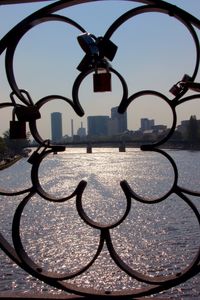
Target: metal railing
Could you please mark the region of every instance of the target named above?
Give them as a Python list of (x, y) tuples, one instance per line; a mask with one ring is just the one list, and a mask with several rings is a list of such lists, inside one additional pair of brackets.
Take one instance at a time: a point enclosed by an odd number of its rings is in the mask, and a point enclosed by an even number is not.
[[(200, 30), (200, 21), (185, 11), (167, 2), (154, 0), (140, 0), (134, 1), (145, 5), (134, 8), (123, 14), (113, 22), (104, 35), (100, 37), (87, 33), (81, 25), (71, 19), (60, 14), (61, 10), (70, 6), (94, 1), (65, 1), (61, 0), (45, 7), (27, 17), (6, 34), (0, 41), (0, 55), (5, 53), (5, 66), (8, 82), (12, 91), (10, 95), (10, 102), (0, 103), (1, 110), (10, 106), (13, 110), (13, 128), (11, 128), (14, 140), (25, 136), (25, 123), (29, 124), (31, 135), (39, 145), (38, 149), (29, 157), (28, 162), (32, 165), (31, 172), (32, 185), (28, 188), (15, 192), (0, 189), (0, 195), (7, 196), (24, 195), (23, 199), (16, 209), (12, 223), (12, 232), (13, 246), (0, 234), (0, 245), (3, 251), (19, 266), (36, 278), (56, 288), (82, 297), (117, 298), (139, 298), (155, 294), (181, 284), (198, 274), (200, 270), (200, 249), (187, 267), (173, 275), (163, 276), (149, 276), (135, 270), (125, 263), (116, 250), (112, 239), (111, 230), (119, 226), (126, 219), (130, 212), (132, 199), (144, 203), (157, 203), (165, 200), (172, 194), (178, 195), (188, 206), (193, 212), (200, 225), (200, 215), (198, 210), (190, 199), (190, 196), (200, 197), (200, 193), (186, 189), (178, 185), (178, 169), (174, 160), (166, 151), (159, 149), (173, 134), (177, 125), (177, 116), (176, 109), (182, 104), (200, 98), (200, 84), (195, 81), (198, 71), (200, 50), (198, 37), (196, 30)], [(82, 200), (87, 181), (81, 180), (72, 194), (60, 199), (55, 198), (41, 187), (39, 176), (39, 168), (44, 158), (52, 153), (65, 151), (65, 147), (54, 145), (48, 140), (43, 140), (38, 131), (37, 121), (40, 117), (40, 109), (47, 103), (54, 99), (63, 100), (80, 116), (84, 116), (84, 111), (79, 100), (79, 92), (81, 84), (89, 74), (100, 75), (95, 78), (94, 89), (101, 92), (107, 91), (110, 87), (110, 75), (115, 74), (121, 83), (123, 93), (118, 112), (123, 113), (128, 109), (129, 105), (141, 96), (152, 95), (157, 97), (170, 108), (173, 118), (172, 126), (166, 136), (155, 143), (141, 146), (141, 150), (155, 152), (160, 154), (167, 159), (173, 170), (174, 178), (172, 186), (166, 194), (159, 198), (152, 200), (141, 198), (130, 186), (126, 180), (121, 181), (120, 186), (126, 198), (126, 208), (122, 217), (117, 221), (107, 225), (103, 225), (92, 220), (84, 210)], [(111, 40), (113, 35), (123, 23), (146, 12), (155, 12), (169, 15), (183, 24), (191, 35), (195, 45), (196, 57), (195, 67), (191, 76), (185, 75), (170, 89), (173, 95), (172, 99), (157, 91), (151, 90), (145, 90), (129, 95), (128, 88), (126, 81), (118, 71), (111, 67), (110, 63), (114, 58), (118, 47)], [(20, 226), (22, 215), (26, 206), (34, 195), (38, 195), (49, 201), (64, 202), (70, 199), (75, 198), (78, 215), (82, 221), (99, 232), (99, 241), (94, 258), (84, 267), (75, 272), (63, 274), (45, 271), (42, 267), (34, 262), (25, 250), (20, 233)], [(51, 95), (34, 102), (28, 92), (20, 88), (17, 83), (14, 70), (14, 54), (19, 43), (26, 33), (39, 24), (53, 20), (64, 22), (74, 27), (80, 31), (78, 39), (80, 45), (86, 54), (78, 67), (80, 73), (74, 83), (72, 90), (72, 99), (59, 95)], [(104, 245), (106, 245), (110, 256), (117, 266), (126, 274), (138, 281), (147, 284), (142, 288), (130, 289), (119, 291), (107, 291), (81, 287), (68, 283), (69, 279), (75, 278), (89, 269), (101, 254)], [(10, 293), (1, 297), (9, 298), (19, 296), (16, 292), (14, 296)], [(186, 95), (189, 90), (196, 91), (194, 95)], [(20, 295), (21, 298), (30, 298), (34, 295)], [(99, 69), (104, 70), (103, 76), (98, 74)], [(54, 296), (61, 299), (68, 296)], [(55, 298), (52, 295), (46, 298)], [(41, 298), (35, 294), (35, 298)]]

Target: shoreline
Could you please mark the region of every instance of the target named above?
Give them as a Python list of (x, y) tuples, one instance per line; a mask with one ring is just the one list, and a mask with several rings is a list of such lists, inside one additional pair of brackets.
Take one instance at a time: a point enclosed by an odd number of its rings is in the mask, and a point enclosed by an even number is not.
[(0, 164), (0, 170), (3, 170), (11, 166), (16, 163), (16, 162), (22, 158), (22, 156), (18, 155), (18, 156), (14, 158), (9, 161), (2, 164)]

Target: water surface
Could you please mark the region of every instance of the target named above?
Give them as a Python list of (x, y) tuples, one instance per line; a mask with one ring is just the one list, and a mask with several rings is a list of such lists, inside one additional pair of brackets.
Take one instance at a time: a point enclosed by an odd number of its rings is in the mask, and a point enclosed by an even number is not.
[[(74, 148), (58, 154), (46, 157), (41, 164), (39, 171), (40, 184), (44, 190), (57, 198), (68, 196), (74, 191), (81, 180), (87, 181), (87, 186), (83, 195), (83, 206), (88, 216), (93, 220), (105, 225), (117, 221), (123, 214), (126, 208), (126, 198), (120, 186), (120, 181), (127, 180), (130, 186), (139, 196), (151, 199), (156, 199), (166, 194), (171, 188), (174, 182), (174, 174), (173, 169), (169, 161), (159, 153), (143, 152), (138, 149), (129, 149), (123, 154), (112, 148), (94, 148), (92, 154), (86, 154), (85, 149)], [(151, 276), (176, 274), (188, 265), (194, 257), (200, 244), (200, 235), (198, 222), (193, 212), (184, 201), (172, 193), (166, 200), (156, 204), (146, 204), (138, 202), (133, 199), (130, 213), (124, 222), (119, 226), (111, 231), (115, 249), (122, 259), (134, 269), (142, 272)], [(46, 200), (37, 195), (33, 197), (26, 207), (21, 221), (21, 234), (24, 247), (32, 259), (47, 270), (61, 272), (74, 271), (83, 266), (91, 260), (97, 248), (99, 240), (99, 231), (90, 227), (81, 220), (77, 212), (74, 198), (64, 203), (54, 203)], [(106, 290), (117, 290), (145, 286), (125, 274), (115, 266), (105, 247), (94, 265), (84, 274), (70, 281), (76, 284)], [(56, 293), (55, 289), (39, 282), (14, 265), (1, 250), (0, 261), (0, 290), (26, 291), (45, 291)], [(175, 159), (179, 172), (178, 185), (186, 188), (200, 191), (200, 152), (182, 151), (167, 151)], [(22, 159), (10, 168), (0, 172), (0, 187), (11, 190), (20, 190), (31, 186), (30, 172), (31, 168), (26, 159)], [(11, 242), (11, 235), (12, 217), (17, 206), (24, 196), (8, 197), (1, 196), (0, 209), (1, 230), (6, 238)], [(200, 275), (185, 283), (162, 294), (173, 299), (200, 299)], [(190, 196), (193, 202), (200, 210), (200, 203), (199, 198)]]

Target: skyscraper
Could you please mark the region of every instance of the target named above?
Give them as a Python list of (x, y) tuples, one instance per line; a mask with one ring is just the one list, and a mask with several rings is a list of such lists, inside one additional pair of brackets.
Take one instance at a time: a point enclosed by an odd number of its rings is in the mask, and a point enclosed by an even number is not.
[(126, 131), (127, 131), (127, 112), (125, 112), (122, 114), (118, 113), (118, 107), (113, 107), (111, 110), (111, 121), (112, 121), (116, 124), (115, 126), (116, 130), (115, 134), (120, 134)]
[(52, 138), (52, 142), (57, 142), (55, 143), (61, 142), (62, 138), (62, 114), (59, 112), (55, 112), (51, 114), (51, 128)]
[(147, 118), (141, 118), (141, 131), (150, 130), (151, 130), (154, 125), (154, 123), (155, 123), (153, 119), (151, 120)]
[(108, 126), (109, 116), (88, 116), (87, 120), (88, 124), (88, 135), (91, 136), (106, 136), (108, 133)]

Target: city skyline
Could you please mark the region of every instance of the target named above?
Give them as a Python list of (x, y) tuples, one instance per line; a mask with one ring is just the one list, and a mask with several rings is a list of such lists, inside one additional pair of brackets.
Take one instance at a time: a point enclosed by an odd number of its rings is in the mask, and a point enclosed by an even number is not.
[[(71, 119), (71, 135), (67, 135), (64, 131), (61, 137), (62, 127), (62, 114), (57, 112), (51, 113), (51, 123), (52, 135), (51, 137), (52, 141), (56, 141), (55, 136), (59, 136), (60, 142), (67, 137), (71, 137), (72, 138), (78, 136), (84, 138), (87, 136), (108, 136), (121, 135), (125, 134), (129, 132), (135, 132), (139, 131), (144, 133), (148, 133), (151, 131), (163, 132), (169, 129), (165, 124), (157, 124), (155, 120), (144, 117), (140, 119), (140, 126), (135, 130), (130, 129), (128, 128), (124, 131), (112, 133), (112, 132), (108, 130), (109, 125), (109, 121), (113, 119), (108, 116), (88, 116), (89, 121), (85, 128), (82, 121), (80, 126), (74, 133), (73, 124), (73, 119)], [(180, 121), (180, 125), (178, 123), (176, 129), (181, 132), (185, 132), (187, 126), (191, 117), (194, 117), (196, 120), (196, 115), (191, 115), (189, 119)], [(89, 127), (92, 127), (92, 131), (90, 131)], [(56, 118), (52, 118), (53, 115)], [(197, 119), (198, 123), (200, 120)], [(103, 127), (101, 126), (103, 122)], [(53, 132), (54, 129), (54, 134)]]
[[(186, 74), (192, 75), (195, 62), (195, 46), (188, 31), (179, 21), (166, 15), (154, 13), (149, 13), (132, 19), (121, 26), (111, 39), (118, 47), (116, 55), (111, 64), (113, 68), (121, 74), (127, 83), (129, 96), (141, 90), (158, 90), (171, 100), (174, 96), (168, 91)], [(49, 22), (35, 27), (23, 37), (17, 48), (14, 61), (14, 69), (18, 86), (28, 91), (34, 103), (46, 95), (55, 94), (64, 96), (71, 99), (72, 89), (74, 81), (80, 73), (76, 68), (85, 55), (77, 41), (77, 37), (81, 33), (68, 25), (57, 22)], [(78, 117), (70, 106), (63, 101), (56, 99), (41, 108), (41, 119), (37, 121), (38, 132), (45, 139), (51, 136), (50, 114), (56, 110), (63, 114), (63, 132), (70, 135), (72, 118), (74, 122), (74, 133), (79, 128), (81, 123), (86, 124), (88, 115), (108, 115), (112, 107), (119, 106), (122, 96), (122, 89), (120, 81), (115, 74), (111, 73), (112, 91), (104, 93), (94, 93), (92, 85), (92, 74), (87, 76), (80, 87), (79, 98), (80, 103), (85, 113), (83, 117)], [(88, 31), (98, 36), (102, 36), (113, 22), (117, 18), (123, 13), (139, 5), (130, 1), (124, 3), (108, 1), (103, 4), (98, 2), (94, 3), (87, 3), (83, 6), (72, 7), (62, 11), (64, 15), (78, 22)], [(145, 117), (155, 120), (157, 124), (166, 124), (169, 128), (172, 123), (172, 112), (165, 102), (157, 97), (149, 96), (144, 96), (135, 100), (127, 109), (128, 125), (129, 130), (136, 130), (140, 125), (140, 118)], [(1, 6), (0, 13), (1, 26), (0, 33), (1, 38), (15, 25), (29, 14), (46, 5), (48, 1), (44, 3), (36, 3), (8, 6)], [(199, 101), (194, 99), (190, 104), (186, 103), (176, 108), (178, 125), (183, 120), (189, 119), (191, 115), (196, 114), (200, 118)], [(167, 1), (184, 9), (197, 17), (200, 17), (200, 2), (195, 0), (173, 0)], [(3, 57), (1, 57), (1, 87), (0, 102), (10, 102), (10, 91), (5, 72)], [(9, 128), (9, 122), (12, 118), (12, 108), (7, 108), (0, 111), (1, 125), (0, 136)], [(200, 81), (198, 76), (195, 81)]]

